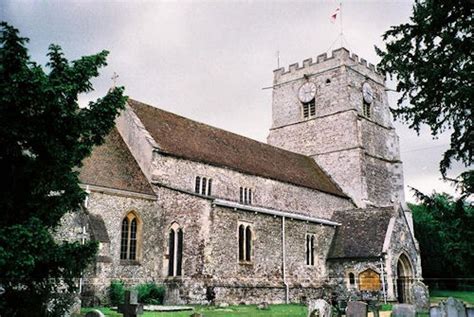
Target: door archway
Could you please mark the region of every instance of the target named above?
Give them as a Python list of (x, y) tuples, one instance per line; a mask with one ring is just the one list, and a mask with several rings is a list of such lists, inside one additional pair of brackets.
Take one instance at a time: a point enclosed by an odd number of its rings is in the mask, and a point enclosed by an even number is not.
[(397, 278), (396, 282), (397, 286), (397, 298), (399, 303), (410, 303), (410, 293), (411, 285), (413, 281), (413, 268), (409, 259), (405, 254), (401, 254), (398, 260), (397, 265)]

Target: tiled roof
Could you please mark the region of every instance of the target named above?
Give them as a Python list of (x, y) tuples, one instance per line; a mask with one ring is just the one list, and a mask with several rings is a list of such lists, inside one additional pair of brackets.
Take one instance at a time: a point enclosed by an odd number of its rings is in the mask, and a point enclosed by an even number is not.
[(106, 138), (105, 143), (93, 149), (92, 154), (83, 161), (83, 166), (80, 171), (80, 181), (85, 184), (100, 186), (116, 189), (146, 194), (155, 195), (149, 183), (117, 130), (114, 128)]
[(333, 214), (332, 220), (341, 223), (341, 226), (337, 227), (334, 239), (327, 259), (348, 258), (365, 258), (380, 257), (383, 249), (384, 242), (390, 219), (394, 214), (394, 209), (391, 207), (377, 208), (359, 209), (342, 211), (338, 211)]
[(255, 175), (310, 188), (343, 197), (347, 197), (310, 157), (291, 152), (263, 143), (220, 129), (185, 118), (169, 112), (129, 99), (128, 103), (148, 131), (157, 143), (160, 151), (172, 155), (217, 166), (229, 168), (243, 173)]

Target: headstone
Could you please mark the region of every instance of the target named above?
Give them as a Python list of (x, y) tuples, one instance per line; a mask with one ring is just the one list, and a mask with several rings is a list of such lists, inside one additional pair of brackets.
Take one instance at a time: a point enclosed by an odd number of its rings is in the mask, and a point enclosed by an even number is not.
[(474, 317), (474, 307), (468, 307), (470, 308), (466, 308), (467, 317)]
[(330, 304), (324, 300), (322, 299), (319, 299), (315, 300), (309, 300), (308, 305), (308, 317), (331, 317), (332, 312), (332, 308)]
[(414, 305), (408, 304), (394, 304), (392, 308), (392, 317), (415, 317), (416, 315), (416, 310)]
[(78, 297), (80, 296), (75, 296), (72, 303), (67, 312), (66, 312), (64, 316), (78, 316), (80, 315), (81, 305), (81, 299)]
[(367, 317), (367, 313), (368, 309), (367, 310), (367, 305), (365, 302), (357, 301), (349, 301), (347, 305), (346, 312), (346, 316), (349, 317)]
[(96, 309), (92, 310), (86, 313), (85, 317), (105, 317), (105, 315), (100, 311)]
[(434, 307), (430, 307), (429, 313), (430, 317), (441, 317), (441, 308), (438, 306), (432, 306)]
[(441, 310), (441, 316), (444, 317), (467, 317), (466, 308), (464, 304), (460, 301), (451, 297), (450, 297), (445, 301), (440, 302), (439, 306)]
[(264, 302), (260, 303), (258, 306), (257, 304), (257, 309), (262, 310), (269, 310), (269, 304), (267, 302)]
[(221, 303), (217, 306), (220, 308), (225, 308), (229, 307), (229, 304), (227, 303)]
[(136, 317), (139, 315), (143, 314), (143, 305), (138, 303), (138, 293), (136, 290), (126, 291), (125, 292), (125, 303), (120, 305), (119, 304), (118, 311), (122, 313), (124, 317)]
[(428, 288), (423, 282), (419, 281), (415, 281), (412, 285), (411, 287), (412, 301), (415, 306), (416, 312), (425, 312), (429, 310), (430, 308), (429, 293)]

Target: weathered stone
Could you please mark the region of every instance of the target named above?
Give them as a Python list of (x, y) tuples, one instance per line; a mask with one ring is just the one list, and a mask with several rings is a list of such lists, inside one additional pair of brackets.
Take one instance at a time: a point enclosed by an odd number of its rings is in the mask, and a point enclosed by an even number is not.
[(332, 307), (329, 303), (322, 299), (318, 299), (316, 300), (309, 300), (308, 303), (308, 317), (331, 317), (332, 311)]
[(86, 313), (85, 317), (105, 317), (105, 315), (100, 311), (96, 309), (94, 309)]
[(143, 314), (143, 305), (138, 303), (138, 292), (135, 290), (130, 290), (132, 291), (127, 290), (126, 292), (125, 290), (125, 303), (120, 305), (119, 304), (118, 311), (122, 313), (124, 317), (136, 317), (139, 315)]
[(412, 302), (415, 306), (417, 312), (424, 312), (428, 311), (430, 307), (429, 294), (428, 288), (423, 282), (419, 281), (415, 281), (412, 286), (411, 289), (412, 298)]
[(359, 301), (349, 301), (347, 305), (346, 314), (347, 317), (367, 317), (368, 310), (367, 303)]
[(227, 303), (221, 303), (217, 306), (220, 308), (225, 308), (229, 307), (229, 304)]
[(466, 309), (467, 317), (474, 317), (474, 307), (469, 307), (467, 308)]
[(429, 313), (430, 317), (440, 317), (442, 316), (441, 309), (439, 306), (434, 306), (430, 307)]
[(451, 297), (444, 301), (441, 301), (439, 305), (441, 312), (441, 316), (444, 317), (465, 317), (467, 316), (466, 307), (463, 302)]
[(262, 310), (269, 310), (270, 308), (268, 302), (263, 302), (257, 305), (257, 309)]
[(392, 317), (415, 317), (416, 315), (416, 310), (414, 305), (408, 304), (394, 304), (392, 308)]

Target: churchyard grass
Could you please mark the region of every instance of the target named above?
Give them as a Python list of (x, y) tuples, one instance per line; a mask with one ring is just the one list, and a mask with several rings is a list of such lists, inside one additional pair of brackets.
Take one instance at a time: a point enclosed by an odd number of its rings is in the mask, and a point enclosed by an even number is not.
[(474, 306), (474, 291), (462, 291), (440, 290), (431, 290), (430, 293), (430, 299), (431, 303), (437, 303), (446, 298), (451, 297), (458, 299), (470, 305), (470, 306)]
[[(302, 305), (292, 304), (287, 305), (281, 304), (283, 305), (270, 305), (270, 310), (258, 310), (256, 305), (250, 305), (230, 306), (225, 308), (221, 308), (206, 306), (195, 306), (194, 312), (202, 313), (207, 317), (242, 317), (246, 316), (257, 317), (306, 317), (307, 312), (306, 307)], [(147, 317), (188, 317), (193, 313), (190, 311), (182, 311), (180, 312), (146, 312), (140, 316)], [(95, 308), (103, 312), (107, 317), (119, 317), (123, 316), (110, 308), (101, 307), (99, 308)], [(81, 310), (81, 315), (84, 316), (86, 312), (90, 311), (93, 308), (85, 308)]]

